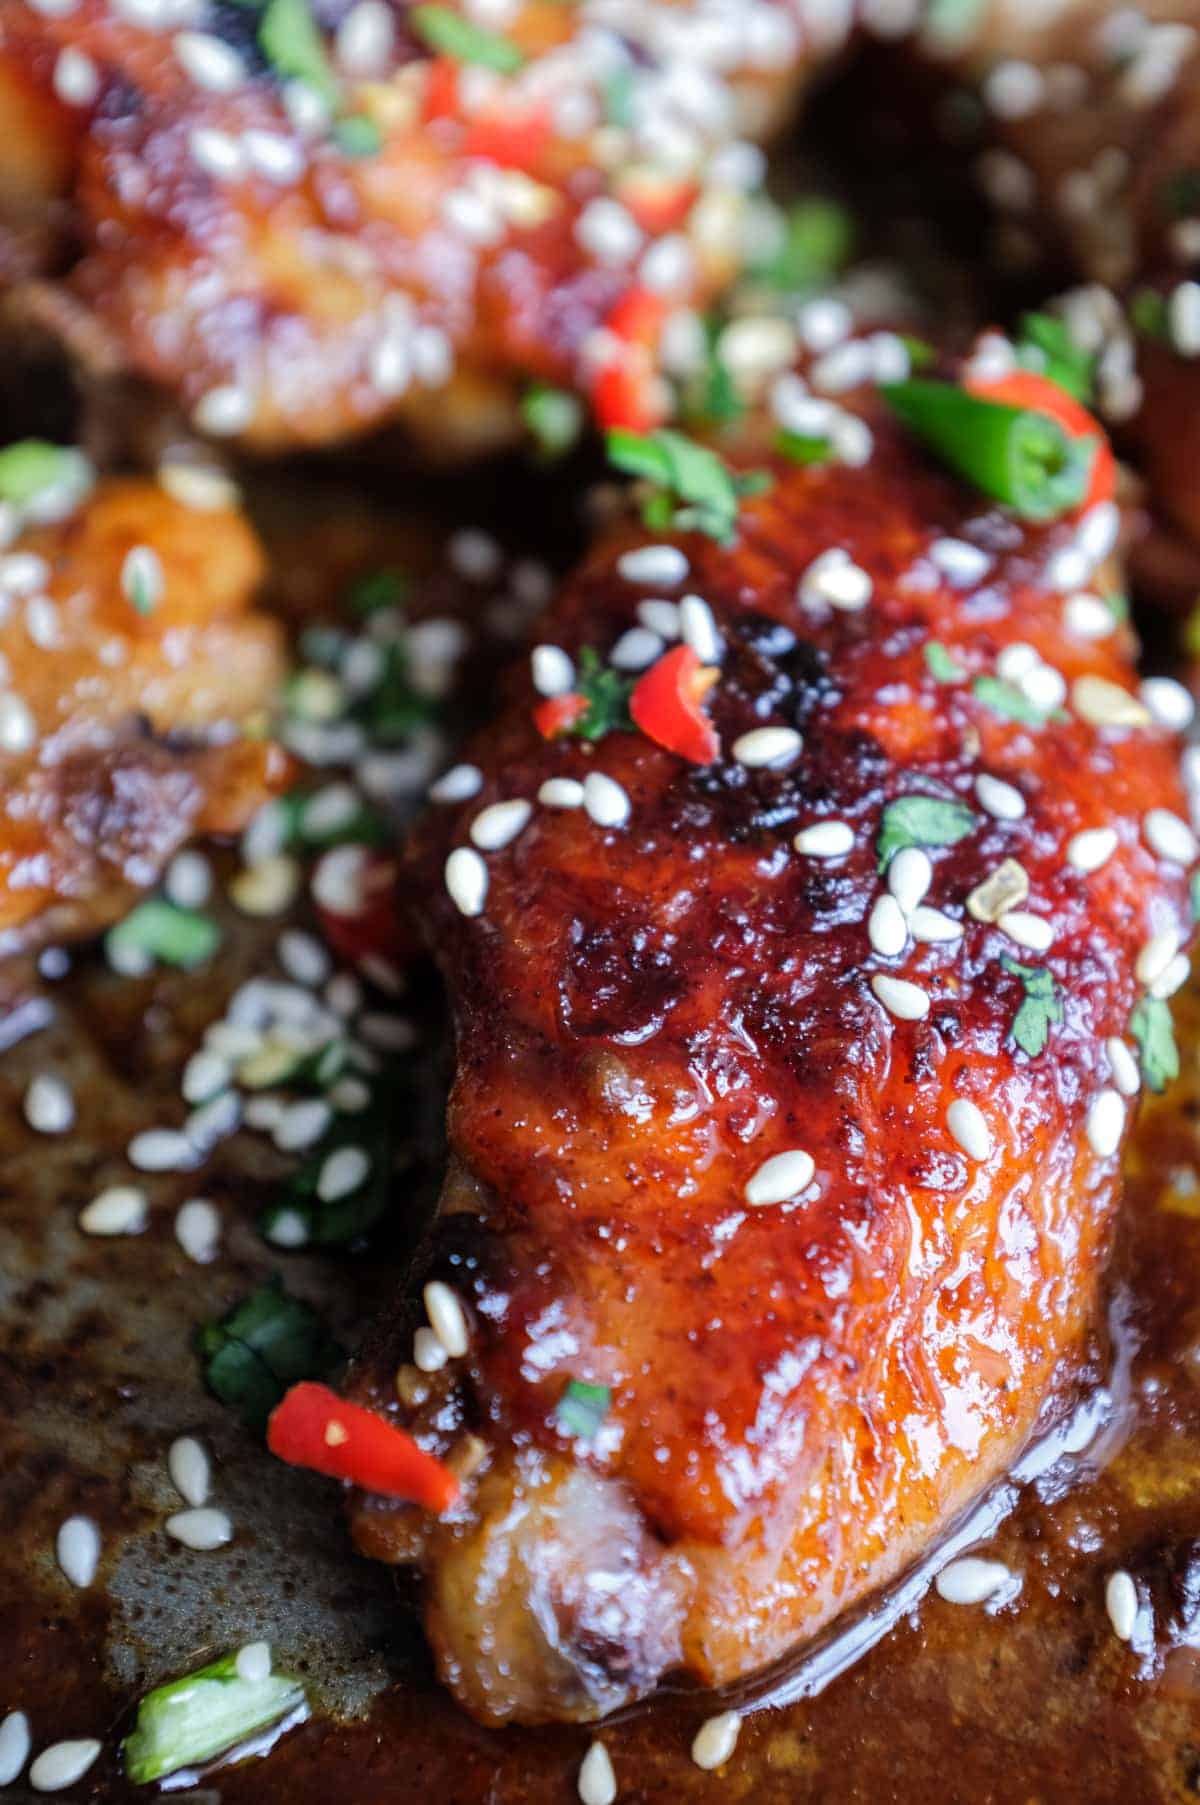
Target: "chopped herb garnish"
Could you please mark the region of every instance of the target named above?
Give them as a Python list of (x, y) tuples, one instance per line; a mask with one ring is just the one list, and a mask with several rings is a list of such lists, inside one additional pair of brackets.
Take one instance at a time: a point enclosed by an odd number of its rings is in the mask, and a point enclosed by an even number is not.
[(269, 1672), (261, 1677), (246, 1677), (239, 1670), (236, 1652), (179, 1679), (154, 1688), (139, 1704), (135, 1726), (121, 1746), (127, 1775), (136, 1786), (151, 1783), (185, 1768), (202, 1764), (282, 1719), (305, 1711), (306, 1697), (303, 1685), (291, 1675)]
[(924, 657), (927, 669), (937, 682), (948, 683), (955, 683), (964, 679), (967, 673), (956, 661), (944, 645), (936, 640), (931, 640), (924, 646)]
[(953, 383), (916, 378), (908, 382), (882, 385), (881, 392), (900, 420), (948, 466), (987, 495), (1013, 508), (1021, 517), (1039, 521), (1053, 519), (1079, 506), (1085, 497), (1100, 441), (1090, 436), (1071, 436), (1047, 413), (984, 399)]
[(768, 472), (734, 473), (714, 452), (667, 428), (644, 436), (619, 428), (608, 433), (606, 441), (610, 461), (623, 473), (646, 480), (653, 486), (643, 506), (643, 520), (651, 530), (697, 530), (725, 545), (735, 537), (740, 498), (771, 486)]
[(1166, 303), (1162, 295), (1153, 289), (1143, 288), (1135, 291), (1128, 304), (1128, 315), (1131, 326), (1140, 336), (1169, 343), (1170, 338)]
[(222, 1318), (202, 1326), (198, 1337), (205, 1381), (218, 1398), (235, 1410), (250, 1427), (260, 1429), (289, 1386), (298, 1380), (324, 1376), (342, 1360), (342, 1351), (309, 1304), (284, 1292), (278, 1276), (242, 1300)]
[(610, 1406), (611, 1394), (609, 1387), (571, 1379), (556, 1404), (556, 1420), (563, 1433), (584, 1441), (593, 1440), (601, 1427)]
[(515, 74), (526, 62), (523, 53), (510, 39), (480, 27), (448, 8), (437, 4), (423, 4), (413, 8), (409, 15), (409, 22), (416, 35), (431, 49), (458, 62), (483, 66), (501, 74)]
[(389, 641), (383, 649), (384, 663), (380, 678), (371, 691), (357, 702), (351, 711), (351, 717), (363, 725), (374, 743), (384, 745), (404, 743), (416, 727), (429, 723), (436, 715), (436, 705), (432, 699), (419, 693), (410, 680), (408, 654), (402, 642), (397, 639)]
[(395, 568), (385, 567), (371, 573), (358, 581), (352, 588), (348, 597), (348, 606), (359, 618), (366, 618), (384, 608), (402, 606), (408, 599), (411, 589), (411, 580), (405, 572)]
[(1043, 726), (1053, 711), (1047, 710), (1033, 702), (1013, 682), (993, 676), (980, 676), (972, 683), (972, 693), (983, 705), (1002, 718), (1033, 726)]
[(584, 646), (579, 654), (575, 690), (587, 703), (587, 710), (563, 729), (564, 733), (591, 741), (598, 740), (611, 731), (634, 731), (634, 725), (629, 713), (629, 701), (635, 681), (601, 660), (593, 648)]
[(1127, 595), (1119, 591), (1110, 591), (1101, 598), (1109, 610), (1116, 625), (1122, 625), (1128, 622), (1130, 618), (1130, 603)]
[(1016, 348), (1017, 361), (1024, 367), (1042, 373), (1081, 403), (1089, 405), (1092, 401), (1096, 357), (1075, 345), (1063, 320), (1041, 313), (1027, 313), (1022, 318)]
[(383, 142), (383, 136), (375, 121), (364, 115), (348, 115), (335, 123), (332, 129), (333, 140), (345, 155), (354, 159), (364, 158), (378, 154)]
[(1130, 1016), (1129, 1030), (1138, 1047), (1142, 1075), (1152, 1091), (1161, 1092), (1179, 1076), (1180, 1061), (1169, 1007), (1165, 1000), (1145, 995), (1139, 1002)]
[(323, 41), (307, 0), (269, 0), (261, 20), (258, 35), (260, 46), (266, 59), (280, 76), (299, 81), (314, 90), (332, 111), (336, 111), (339, 103), (339, 90)]
[(774, 447), (777, 452), (800, 465), (815, 465), (828, 462), (832, 456), (832, 442), (828, 437), (804, 435), (788, 431), (781, 431), (775, 436)]
[(74, 482), (82, 465), (79, 452), (38, 439), (26, 439), (12, 444), (0, 451), (0, 499), (21, 508), (44, 492)]
[(1041, 1054), (1047, 1043), (1050, 1027), (1063, 1021), (1063, 1011), (1053, 976), (1047, 969), (1023, 964), (1005, 955), (1001, 955), (1000, 963), (1005, 970), (1020, 980), (1025, 996), (1015, 1016), (1011, 1031), (1012, 1038), (1027, 1055), (1035, 1057)]
[[(364, 1110), (338, 1115), (301, 1165), (288, 1176), (259, 1218), (259, 1228), (267, 1240), (284, 1244), (283, 1225), (303, 1224), (303, 1245), (344, 1245), (361, 1239), (386, 1212), (394, 1171), (394, 1150), (403, 1112), (397, 1108), (397, 1076), (394, 1070), (376, 1082), (370, 1104)], [(365, 1155), (365, 1173), (358, 1186), (328, 1202), (318, 1192), (322, 1172), (331, 1157), (351, 1148)]]
[(140, 958), (190, 970), (210, 958), (220, 944), (220, 931), (214, 919), (198, 911), (180, 907), (163, 897), (153, 897), (142, 902), (108, 932), (106, 945), (111, 963), (118, 969)]
[(916, 370), (927, 369), (936, 363), (938, 355), (936, 348), (926, 340), (909, 334), (900, 334), (899, 337), (907, 352), (911, 369)]
[(825, 286), (847, 262), (853, 249), (854, 237), (853, 221), (847, 209), (830, 200), (810, 198), (789, 210), (784, 227), (782, 242), (766, 261), (756, 266), (752, 272), (755, 277), (781, 292), (803, 295)]
[(704, 320), (705, 352), (700, 368), (687, 382), (681, 398), (683, 415), (688, 422), (707, 427), (731, 424), (741, 418), (745, 411), (745, 403), (720, 352), (720, 342), (725, 323), (720, 317), (710, 316)]
[(976, 824), (975, 814), (961, 802), (913, 794), (890, 802), (884, 809), (877, 848), (880, 870), (884, 871), (895, 853), (906, 847), (946, 846), (956, 844), (972, 831)]
[(549, 460), (563, 456), (572, 449), (579, 440), (584, 425), (584, 410), (579, 398), (568, 391), (537, 382), (527, 390), (522, 400), (522, 417), (542, 456)]
[(633, 69), (629, 64), (623, 64), (614, 69), (601, 80), (601, 91), (605, 120), (609, 124), (623, 130), (629, 129), (633, 123), (632, 101), (634, 81)]

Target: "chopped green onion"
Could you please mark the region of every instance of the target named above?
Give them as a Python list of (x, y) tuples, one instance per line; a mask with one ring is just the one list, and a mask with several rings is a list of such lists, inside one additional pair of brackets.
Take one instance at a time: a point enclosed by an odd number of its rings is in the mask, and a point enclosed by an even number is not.
[(239, 1302), (223, 1317), (201, 1326), (199, 1344), (206, 1384), (221, 1401), (235, 1410), (250, 1427), (262, 1430), (270, 1413), (293, 1382), (326, 1376), (340, 1361), (343, 1353), (310, 1305), (285, 1293), (277, 1276)]
[(111, 962), (118, 968), (129, 963), (130, 955), (185, 969), (195, 967), (210, 958), (220, 944), (220, 931), (215, 921), (198, 911), (181, 907), (164, 898), (154, 897), (143, 901), (107, 933), (106, 944)]
[[(303, 1245), (346, 1245), (363, 1237), (385, 1214), (394, 1177), (394, 1152), (403, 1111), (398, 1110), (394, 1084), (379, 1084), (367, 1109), (337, 1116), (300, 1166), (287, 1177), (276, 1195), (260, 1215), (259, 1227), (266, 1239), (282, 1244), (279, 1225), (283, 1222), (303, 1224)], [(365, 1176), (353, 1189), (329, 1202), (318, 1194), (322, 1172), (331, 1157), (348, 1148), (360, 1151), (366, 1158)]]
[(404, 742), (416, 728), (431, 721), (437, 714), (436, 702), (416, 691), (410, 679), (408, 654), (401, 640), (392, 638), (384, 647), (384, 667), (379, 681), (351, 710), (352, 717), (364, 726), (374, 744), (392, 745)]
[(563, 456), (572, 449), (579, 439), (584, 423), (584, 410), (578, 397), (568, 391), (537, 382), (527, 390), (522, 401), (522, 417), (544, 458), (553, 459)]
[(416, 34), (429, 48), (458, 62), (482, 66), (504, 75), (514, 74), (524, 66), (525, 58), (520, 49), (508, 38), (480, 27), (445, 6), (434, 4), (423, 4), (413, 8), (409, 15), (409, 23)]
[(940, 642), (932, 640), (924, 646), (924, 657), (927, 669), (937, 682), (954, 683), (963, 679), (967, 673)]
[(1025, 965), (1003, 954), (999, 962), (1005, 970), (1020, 980), (1024, 995), (1011, 1029), (1012, 1038), (1020, 1048), (1033, 1058), (1039, 1056), (1047, 1044), (1050, 1027), (1063, 1021), (1063, 1011), (1052, 974), (1044, 968)]
[(1175, 1040), (1170, 1008), (1164, 1000), (1146, 996), (1139, 1001), (1130, 1018), (1129, 1030), (1139, 1050), (1141, 1068), (1144, 1079), (1151, 1090), (1161, 1092), (1178, 1077), (1180, 1069), (1179, 1051)]
[(332, 130), (333, 140), (346, 156), (356, 160), (378, 154), (383, 142), (383, 136), (375, 121), (364, 115), (348, 115), (335, 123)]
[(946, 846), (956, 844), (973, 830), (976, 824), (975, 814), (961, 802), (921, 795), (910, 795), (889, 803), (884, 809), (877, 848), (880, 870), (884, 871), (895, 853), (908, 847)]
[(339, 103), (339, 89), (319, 30), (315, 22), (307, 0), (269, 0), (259, 27), (259, 43), (266, 59), (281, 76), (299, 81), (314, 90), (331, 110), (336, 111)]
[(0, 450), (0, 499), (19, 507), (24, 506), (46, 491), (76, 482), (84, 463), (77, 451), (37, 439), (25, 439)]
[(828, 283), (847, 262), (853, 248), (854, 228), (851, 216), (845, 208), (828, 199), (811, 199), (800, 203), (787, 214), (781, 243), (766, 261), (756, 266), (752, 273), (759, 280), (782, 292), (805, 295)]
[(1093, 383), (1096, 358), (1075, 345), (1063, 321), (1047, 314), (1029, 313), (1022, 317), (1016, 351), (1018, 361), (1023, 367), (1042, 373), (1082, 404), (1090, 404), (1093, 394)]
[(1045, 709), (1032, 701), (1014, 683), (994, 676), (987, 675), (976, 678), (972, 686), (972, 693), (978, 701), (999, 717), (1037, 727), (1043, 726), (1053, 711)]
[(1098, 445), (1093, 437), (1070, 437), (1049, 414), (983, 399), (952, 383), (918, 379), (903, 383), (883, 385), (881, 391), (900, 420), (954, 471), (1025, 518), (1037, 521), (1051, 520), (1080, 505), (1086, 493)]
[(411, 592), (411, 579), (404, 571), (391, 567), (383, 567), (359, 580), (352, 588), (348, 597), (348, 606), (359, 618), (365, 618), (384, 608), (400, 607), (407, 601)]
[(626, 474), (647, 480), (654, 486), (643, 506), (643, 520), (652, 530), (695, 529), (726, 545), (735, 537), (740, 498), (769, 486), (772, 478), (766, 472), (733, 473), (713, 451), (667, 428), (644, 435), (616, 428), (607, 434), (606, 445), (610, 462)]
[(611, 1392), (607, 1386), (571, 1379), (556, 1404), (556, 1421), (563, 1432), (580, 1440), (589, 1441), (594, 1439), (603, 1423), (611, 1403)]
[(307, 1715), (305, 1689), (298, 1679), (285, 1674), (268, 1673), (263, 1678), (248, 1678), (238, 1671), (238, 1654), (224, 1657), (184, 1677), (155, 1688), (140, 1703), (134, 1730), (121, 1744), (127, 1776), (134, 1785), (145, 1785), (188, 1767), (200, 1766), (282, 1719), (303, 1711)]
[(832, 458), (832, 442), (828, 437), (804, 435), (789, 431), (780, 431), (775, 437), (775, 449), (790, 460), (800, 465), (815, 465), (827, 462)]

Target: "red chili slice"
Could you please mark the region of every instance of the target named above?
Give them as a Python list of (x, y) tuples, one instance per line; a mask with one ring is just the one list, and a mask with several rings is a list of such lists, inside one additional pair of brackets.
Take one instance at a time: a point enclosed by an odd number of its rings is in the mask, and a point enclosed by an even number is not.
[(533, 718), (538, 731), (545, 739), (553, 739), (563, 735), (586, 713), (589, 705), (586, 696), (573, 692), (546, 699), (535, 708)]
[(668, 313), (668, 306), (663, 297), (648, 288), (635, 286), (627, 291), (611, 310), (605, 323), (608, 330), (629, 343), (652, 349), (656, 347)]
[(455, 1502), (461, 1489), (455, 1476), (438, 1460), (421, 1449), (409, 1434), (370, 1410), (343, 1399), (325, 1385), (303, 1381), (290, 1389), (268, 1420), (267, 1444), (271, 1452), (283, 1461), (359, 1485), (364, 1490), (413, 1502), (441, 1514)]
[(701, 665), (698, 655), (688, 646), (679, 646), (664, 654), (637, 682), (630, 699), (630, 717), (650, 739), (693, 763), (704, 766), (715, 761), (721, 751), (718, 735), (701, 706), (701, 699), (716, 680), (717, 670)]
[(616, 357), (602, 368), (594, 383), (592, 399), (596, 420), (601, 429), (606, 431), (620, 428), (639, 433), (649, 432), (662, 425), (668, 414), (663, 386), (646, 351), (631, 345), (625, 356)]
[(426, 123), (435, 119), (454, 116), (458, 111), (458, 64), (451, 58), (436, 58), (428, 64), (422, 107), (422, 116)]
[(1093, 463), (1089, 487), (1079, 511), (1083, 512), (1098, 503), (1111, 500), (1115, 491), (1115, 458), (1103, 427), (1084, 406), (1048, 377), (1032, 371), (1016, 370), (1003, 377), (966, 380), (963, 387), (980, 398), (1050, 416), (1071, 438), (1095, 438), (1099, 443)]
[(472, 121), (467, 130), (463, 147), (465, 155), (485, 159), (501, 166), (528, 172), (539, 165), (552, 133), (552, 122), (547, 108), (541, 108), (518, 115), (497, 115), (478, 117)]

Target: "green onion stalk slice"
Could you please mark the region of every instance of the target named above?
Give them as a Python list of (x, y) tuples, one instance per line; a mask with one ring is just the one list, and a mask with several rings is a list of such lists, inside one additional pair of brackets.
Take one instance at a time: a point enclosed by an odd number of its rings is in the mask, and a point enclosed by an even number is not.
[(307, 1711), (304, 1687), (292, 1676), (269, 1672), (261, 1677), (245, 1677), (239, 1670), (236, 1652), (180, 1679), (157, 1687), (140, 1702), (134, 1729), (122, 1746), (128, 1779), (139, 1785), (155, 1781), (184, 1768), (202, 1764), (295, 1712)]
[(899, 419), (950, 467), (988, 495), (1032, 521), (1049, 521), (1080, 506), (1086, 495), (1099, 442), (1095, 437), (1071, 437), (1050, 415), (976, 397), (955, 384), (927, 379), (882, 386), (882, 393)]

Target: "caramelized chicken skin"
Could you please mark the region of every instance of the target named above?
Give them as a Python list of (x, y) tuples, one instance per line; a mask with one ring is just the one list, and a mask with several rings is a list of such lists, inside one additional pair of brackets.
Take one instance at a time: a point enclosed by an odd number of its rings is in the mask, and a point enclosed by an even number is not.
[(241, 737), (247, 722), (261, 732), (282, 672), (282, 643), (275, 623), (250, 611), (263, 564), (254, 534), (232, 506), (189, 506), (150, 481), (113, 478), (71, 497), (49, 522), (27, 521), (0, 557), (0, 770), (0, 951), (99, 929), (128, 906), (134, 891), (154, 882), (169, 856), (193, 834), (236, 832), (283, 778), (286, 760), (266, 739)]
[[(414, 892), (454, 1000), (458, 1069), (449, 1112), (451, 1165), (427, 1273), (449, 1285), (467, 1313), (468, 1351), (431, 1374), (407, 1365), (414, 1316), (404, 1308), (357, 1371), (355, 1395), (408, 1426), (466, 1475), (463, 1502), (437, 1522), (378, 1495), (353, 1497), (352, 1532), (365, 1553), (423, 1567), (429, 1632), (443, 1676), (469, 1711), (488, 1721), (592, 1718), (643, 1694), (674, 1668), (719, 1685), (769, 1664), (896, 1574), (1003, 1470), (1076, 1379), (1099, 1312), (1127, 1105), (1131, 1011), (1179, 981), (1191, 841), (1175, 769), (1177, 747), (1135, 695), (1128, 630), (1085, 636), (1067, 602), (1111, 544), (1112, 508), (1036, 530), (983, 503), (879, 418), (866, 465), (807, 469), (741, 452), (774, 486), (743, 502), (733, 543), (672, 534), (638, 565), (647, 534), (627, 525), (602, 542), (551, 608), (538, 635), (578, 659), (589, 646), (605, 660), (645, 603), (704, 597), (716, 618), (720, 672), (705, 701), (722, 750), (704, 766), (620, 727), (595, 740), (540, 737), (529, 678), (515, 674), (501, 715), (469, 752), (483, 783), (468, 803), (433, 810), (414, 851)], [(804, 742), (765, 768), (751, 732), (795, 728)], [(533, 807), (501, 846), (484, 809), (517, 798)], [(605, 1388), (593, 1430), (569, 1406), (578, 1384)], [(684, 630), (707, 640), (707, 616), (690, 601)]]

